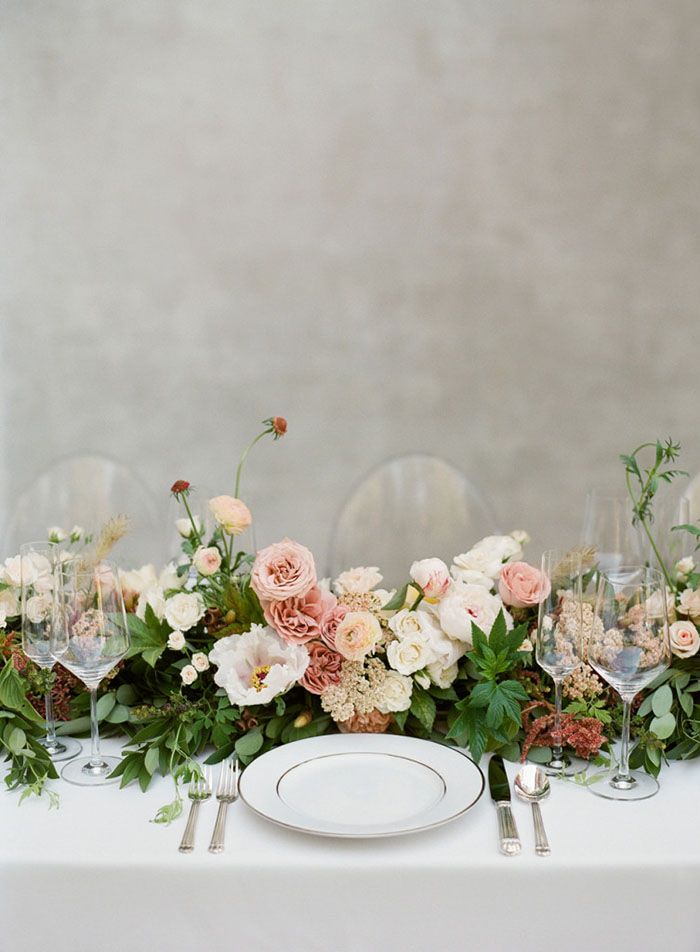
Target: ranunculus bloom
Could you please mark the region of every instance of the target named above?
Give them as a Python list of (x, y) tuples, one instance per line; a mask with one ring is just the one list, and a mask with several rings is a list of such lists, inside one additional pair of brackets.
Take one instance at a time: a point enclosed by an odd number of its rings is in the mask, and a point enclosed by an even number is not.
[(276, 437), (280, 437), (286, 434), (288, 425), (286, 419), (280, 416), (271, 417), (271, 424), (275, 433)]
[(301, 644), (320, 637), (320, 622), (327, 609), (329, 594), (315, 586), (305, 594), (299, 597), (288, 598), (283, 601), (264, 600), (262, 603), (265, 620), (285, 642), (296, 644)]
[(304, 674), (309, 662), (309, 654), (305, 646), (285, 644), (270, 628), (254, 624), (248, 632), (219, 639), (208, 656), (218, 669), (214, 677), (215, 682), (225, 690), (232, 704), (242, 706), (266, 704), (292, 687)]
[(550, 594), (551, 586), (549, 578), (538, 569), (525, 562), (506, 563), (502, 568), (498, 587), (500, 596), (504, 603), (510, 606), (520, 608), (535, 606), (541, 602)]
[(364, 594), (372, 590), (382, 581), (383, 577), (376, 566), (358, 566), (343, 572), (335, 579), (333, 586), (337, 594)]
[(321, 619), (319, 629), (319, 634), (322, 641), (331, 649), (335, 649), (335, 639), (338, 625), (348, 612), (348, 608), (338, 603), (334, 596), (331, 596), (333, 600), (328, 606)]
[(343, 657), (349, 660), (361, 660), (373, 651), (382, 636), (381, 627), (377, 619), (372, 613), (365, 611), (358, 612), (348, 612), (337, 626), (335, 638), (335, 648)]
[(193, 564), (198, 573), (203, 576), (210, 576), (216, 573), (221, 566), (222, 558), (218, 548), (213, 547), (200, 547), (195, 553), (193, 559)]
[(700, 647), (700, 635), (694, 624), (690, 621), (678, 621), (670, 626), (669, 630), (671, 649), (673, 654), (681, 658), (688, 658), (695, 655)]
[(172, 485), (170, 490), (174, 495), (178, 495), (187, 491), (190, 487), (190, 483), (185, 480), (176, 480)]
[(222, 495), (209, 499), (209, 509), (217, 522), (226, 533), (236, 536), (246, 530), (252, 524), (252, 516), (247, 506), (240, 500), (230, 496)]
[(317, 578), (313, 555), (307, 548), (289, 539), (285, 539), (260, 550), (256, 555), (251, 574), (251, 587), (262, 601), (269, 600), (282, 601), (288, 598), (304, 596), (316, 584)]
[(321, 695), (326, 688), (340, 681), (342, 661), (342, 657), (336, 652), (330, 649), (320, 641), (311, 641), (306, 644), (306, 648), (309, 654), (309, 664), (299, 683), (312, 694)]
[(409, 574), (411, 578), (422, 590), (424, 596), (429, 599), (440, 599), (447, 591), (450, 584), (450, 575), (446, 564), (438, 558), (429, 558), (412, 563)]

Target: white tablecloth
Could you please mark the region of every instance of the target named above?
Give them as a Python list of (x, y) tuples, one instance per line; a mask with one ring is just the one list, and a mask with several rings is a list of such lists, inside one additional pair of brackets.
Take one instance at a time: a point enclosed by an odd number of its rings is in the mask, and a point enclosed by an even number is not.
[(553, 853), (549, 859), (534, 856), (531, 817), (526, 804), (513, 805), (524, 846), (522, 855), (510, 859), (498, 853), (496, 815), (487, 793), (471, 812), (447, 826), (413, 836), (373, 841), (338, 841), (296, 834), (264, 822), (239, 802), (229, 809), (226, 853), (213, 857), (206, 849), (216, 813), (215, 801), (202, 806), (196, 852), (181, 856), (176, 850), (186, 818), (167, 828), (149, 822), (158, 806), (172, 798), (172, 781), (158, 779), (145, 796), (137, 788), (79, 788), (59, 782), (60, 809), (48, 810), (45, 802), (32, 800), (18, 807), (16, 793), (0, 793), (0, 951), (5, 952), (123, 952), (225, 949), (235, 952), (377, 952), (587, 950), (699, 952), (700, 948), (700, 824), (697, 820), (700, 764), (677, 764), (663, 774), (660, 794), (641, 803), (609, 803), (568, 782), (557, 781), (543, 811)]

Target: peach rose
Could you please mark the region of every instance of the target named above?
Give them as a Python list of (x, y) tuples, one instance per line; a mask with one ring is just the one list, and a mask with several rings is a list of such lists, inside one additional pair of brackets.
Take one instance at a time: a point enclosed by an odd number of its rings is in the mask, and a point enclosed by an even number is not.
[(525, 562), (514, 562), (503, 565), (498, 586), (501, 599), (507, 605), (517, 608), (523, 608), (537, 605), (549, 595), (551, 590), (551, 582), (541, 571)]
[(330, 649), (320, 641), (311, 641), (306, 644), (306, 648), (309, 654), (309, 665), (298, 683), (312, 694), (320, 695), (330, 686), (339, 683), (341, 676), (342, 657), (336, 652)]
[(313, 555), (307, 548), (289, 539), (285, 539), (281, 542), (275, 543), (259, 551), (256, 556), (251, 573), (251, 586), (261, 600), (283, 601), (288, 598), (303, 596), (316, 585), (317, 577)]
[(381, 627), (377, 619), (372, 613), (365, 611), (348, 612), (337, 626), (335, 637), (335, 648), (343, 657), (349, 660), (361, 660), (373, 650), (381, 638), (382, 634)]
[(348, 608), (338, 603), (333, 596), (333, 601), (329, 606), (323, 616), (320, 623), (320, 638), (330, 649), (335, 649), (335, 639), (338, 626), (341, 620), (345, 617), (348, 612)]
[(265, 600), (262, 604), (265, 620), (285, 642), (292, 644), (302, 644), (320, 636), (320, 622), (328, 607), (329, 594), (314, 586), (304, 596), (288, 598), (283, 601)]
[(669, 630), (671, 649), (673, 654), (681, 658), (687, 658), (691, 657), (697, 653), (700, 646), (700, 635), (694, 624), (690, 621), (677, 621), (670, 626)]
[(209, 499), (209, 509), (217, 522), (225, 532), (231, 535), (238, 535), (248, 528), (252, 522), (252, 516), (247, 506), (240, 500), (230, 496), (222, 495)]

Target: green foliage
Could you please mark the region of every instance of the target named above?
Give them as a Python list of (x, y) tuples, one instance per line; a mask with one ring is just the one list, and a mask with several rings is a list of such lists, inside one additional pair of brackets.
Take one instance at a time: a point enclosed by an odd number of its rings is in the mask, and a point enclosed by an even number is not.
[[(26, 699), (26, 683), (9, 659), (0, 670), (0, 760), (10, 762), (5, 778), (5, 783), (9, 789), (24, 787), (20, 802), (31, 794), (40, 795), (48, 779), (58, 777), (55, 768), (44, 747), (39, 742), (44, 732), (43, 721)], [(55, 798), (50, 799), (50, 805), (55, 805)]]
[(513, 671), (523, 658), (520, 648), (527, 634), (527, 627), (523, 624), (511, 631), (507, 630), (504, 615), (500, 612), (488, 637), (477, 626), (472, 627), (473, 649), (467, 655), (467, 661), (477, 681), (468, 695), (454, 704), (456, 714), (451, 720), (447, 737), (461, 746), (468, 746), (473, 758), (478, 761), (486, 750), (507, 749), (511, 757), (514, 749), (513, 744), (521, 728), (521, 715), (520, 702), (528, 700), (528, 696), (520, 682), (505, 676)]

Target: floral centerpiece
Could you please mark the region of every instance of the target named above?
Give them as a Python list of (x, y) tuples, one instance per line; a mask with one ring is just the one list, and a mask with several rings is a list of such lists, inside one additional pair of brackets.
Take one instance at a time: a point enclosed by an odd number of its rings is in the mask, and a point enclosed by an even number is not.
[[(209, 527), (193, 513), (191, 484), (178, 479), (170, 489), (183, 512), (176, 524), (182, 540), (181, 557), (162, 568), (149, 565), (120, 573), (131, 636), (129, 655), (107, 678), (97, 707), (103, 728), (125, 736), (124, 755), (116, 771), (123, 786), (135, 781), (145, 790), (156, 773), (175, 777), (176, 798), (157, 817), (168, 822), (181, 811), (180, 782), (199, 769), (195, 759), (206, 753), (210, 764), (235, 754), (245, 763), (275, 745), (332, 731), (392, 731), (466, 746), (477, 761), (485, 751), (498, 751), (510, 759), (547, 757), (554, 735), (550, 686), (534, 665), (532, 639), (539, 604), (549, 593), (547, 577), (523, 560), (524, 531), (481, 539), (447, 563), (432, 557), (413, 562), (399, 591), (386, 591), (379, 567), (350, 567), (334, 579), (321, 579), (312, 551), (287, 537), (252, 554), (240, 545), (254, 518), (240, 495), (243, 465), (252, 446), (266, 435), (278, 440), (288, 429), (284, 418), (271, 417), (243, 454), (236, 474), (234, 492), (208, 500)], [(50, 686), (59, 697), (66, 731), (86, 729), (87, 696), (58, 664), (52, 674), (38, 671), (17, 648), (19, 571), (12, 557), (4, 563), (0, 585), (0, 750), (11, 763), (5, 782), (37, 794), (56, 772), (39, 742), (43, 723), (38, 698)], [(700, 753), (700, 726), (695, 719), (695, 659), (700, 641), (694, 622), (700, 618), (700, 576), (687, 558), (667, 572), (674, 619), (670, 634), (676, 661), (642, 701), (636, 716), (637, 761), (657, 773), (664, 756), (687, 757)], [(620, 704), (589, 667), (583, 665), (564, 682), (566, 705), (561, 730), (563, 741), (580, 756), (596, 757), (619, 728)], [(649, 532), (653, 496), (677, 450), (669, 443), (646, 474), (639, 468), (637, 453), (625, 458), (628, 477), (640, 480), (634, 518)], [(114, 540), (107, 531), (95, 543), (74, 532), (65, 543), (90, 549), (98, 563)], [(63, 542), (61, 529), (51, 530), (55, 540)]]

